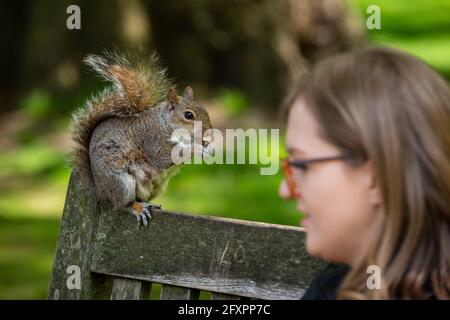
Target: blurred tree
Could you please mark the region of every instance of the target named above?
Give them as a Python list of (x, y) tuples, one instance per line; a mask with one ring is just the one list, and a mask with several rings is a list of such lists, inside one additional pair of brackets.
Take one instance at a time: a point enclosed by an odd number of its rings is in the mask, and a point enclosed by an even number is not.
[(161, 53), (173, 74), (185, 81), (196, 81), (213, 86), (230, 86), (242, 89), (258, 104), (271, 108), (278, 103), (290, 81), (303, 73), (307, 63), (359, 44), (363, 37), (362, 24), (350, 13), (343, 0), (284, 0), (280, 1), (262, 0), (199, 1), (195, 0), (180, 1), (168, 0), (163, 3), (154, 0), (146, 2), (152, 26), (155, 46)]
[[(81, 60), (86, 54), (116, 47), (124, 49), (142, 45), (158, 51), (171, 74), (180, 85), (200, 84), (209, 89), (227, 87), (243, 91), (253, 103), (271, 109), (278, 104), (291, 80), (301, 75), (309, 62), (317, 60), (328, 54), (347, 49), (359, 43), (362, 38), (362, 24), (356, 21), (345, 5), (345, 0), (239, 0), (217, 1), (195, 0), (176, 1), (136, 0), (94, 1), (82, 0), (42, 2), (23, 1), (3, 3), (1, 12), (8, 27), (5, 35), (7, 46), (6, 57), (0, 64), (2, 72), (0, 93), (4, 101), (19, 88), (46, 88), (64, 97), (69, 93), (79, 91), (83, 85), (89, 84), (82, 68)], [(67, 7), (76, 3), (81, 9), (81, 30), (70, 30), (66, 29)], [(0, 109), (10, 108), (11, 102), (1, 104)]]
[(0, 30), (1, 39), (2, 39), (0, 47), (1, 51), (0, 72), (0, 113), (10, 110), (16, 105), (20, 83), (19, 73), (21, 62), (23, 55), (23, 45), (26, 41), (27, 32), (29, 23), (28, 16), (28, 9), (30, 1), (25, 0), (23, 1), (12, 1), (2, 2), (0, 13), (0, 20), (3, 26)]
[[(111, 48), (114, 44), (120, 47), (121, 43), (120, 33), (121, 27), (120, 23), (121, 19), (120, 10), (117, 1), (89, 1), (85, 0), (73, 1), (66, 0), (55, 2), (51, 1), (39, 3), (31, 2), (29, 9), (29, 18), (31, 27), (27, 37), (27, 42), (22, 45), (26, 53), (23, 61), (24, 69), (22, 73), (22, 79), (32, 86), (51, 85), (52, 89), (67, 89), (76, 84), (76, 79), (68, 85), (66, 77), (78, 78), (73, 73), (79, 73), (82, 59), (87, 52), (100, 52), (105, 48)], [(66, 19), (70, 16), (66, 12), (67, 7), (72, 4), (77, 4), (81, 9), (81, 30), (69, 30), (66, 26)], [(71, 64), (77, 71), (71, 71)]]

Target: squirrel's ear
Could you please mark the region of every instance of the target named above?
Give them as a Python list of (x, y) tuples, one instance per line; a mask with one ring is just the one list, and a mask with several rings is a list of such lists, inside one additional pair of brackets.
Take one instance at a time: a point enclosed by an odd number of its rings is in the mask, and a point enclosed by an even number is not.
[(194, 99), (193, 94), (193, 89), (189, 86), (187, 86), (184, 90), (183, 94), (183, 98), (189, 101), (192, 101)]
[(173, 106), (177, 105), (178, 103), (178, 98), (174, 89), (172, 88), (170, 88), (167, 93), (166, 98), (167, 96), (167, 101)]

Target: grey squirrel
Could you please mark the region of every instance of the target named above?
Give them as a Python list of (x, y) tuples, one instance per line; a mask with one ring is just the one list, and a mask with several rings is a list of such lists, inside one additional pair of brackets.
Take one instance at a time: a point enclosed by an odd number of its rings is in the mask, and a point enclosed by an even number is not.
[(149, 202), (164, 190), (169, 179), (177, 172), (180, 165), (175, 165), (171, 158), (172, 148), (179, 142), (171, 138), (175, 129), (186, 129), (194, 138), (194, 121), (202, 121), (202, 140), (196, 149), (203, 153), (208, 147), (208, 141), (203, 140), (204, 132), (212, 128), (210, 119), (206, 109), (193, 100), (193, 90), (187, 86), (181, 98), (177, 95), (164, 69), (160, 66), (159, 59), (155, 53), (146, 61), (140, 56), (127, 55), (118, 53), (106, 53), (102, 56), (90, 55), (83, 61), (112, 85), (102, 91), (99, 95), (92, 98), (80, 109), (73, 114), (71, 129), (75, 145), (70, 155), (71, 163), (85, 181), (94, 188), (98, 198), (109, 201), (116, 207), (124, 208), (136, 216), (139, 225), (147, 225), (153, 209), (162, 207)]

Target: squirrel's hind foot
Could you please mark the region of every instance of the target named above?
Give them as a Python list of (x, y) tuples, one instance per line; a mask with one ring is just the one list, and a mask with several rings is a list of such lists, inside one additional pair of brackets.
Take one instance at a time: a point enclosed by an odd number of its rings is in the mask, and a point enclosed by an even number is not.
[(130, 209), (130, 210), (134, 216), (135, 215), (137, 219), (138, 229), (142, 224), (146, 227), (148, 226), (148, 222), (151, 218), (152, 220), (151, 211), (154, 209), (161, 209), (161, 205), (157, 205), (145, 202), (138, 202), (136, 201), (131, 204)]

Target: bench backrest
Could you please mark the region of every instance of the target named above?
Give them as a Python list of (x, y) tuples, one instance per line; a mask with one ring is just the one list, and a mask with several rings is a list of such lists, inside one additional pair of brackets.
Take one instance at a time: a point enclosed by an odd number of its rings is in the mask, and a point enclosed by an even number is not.
[(92, 191), (85, 188), (78, 175), (74, 171), (70, 180), (62, 219), (49, 291), (48, 299), (139, 299), (148, 298), (152, 283), (162, 283), (160, 299), (198, 299), (200, 290), (211, 291), (213, 299), (236, 299), (240, 297), (263, 299), (300, 299), (313, 277), (324, 267), (324, 262), (309, 256), (305, 250), (305, 235), (302, 228), (245, 221), (156, 210), (147, 228), (137, 228), (136, 220), (128, 213), (112, 209), (97, 201)]

